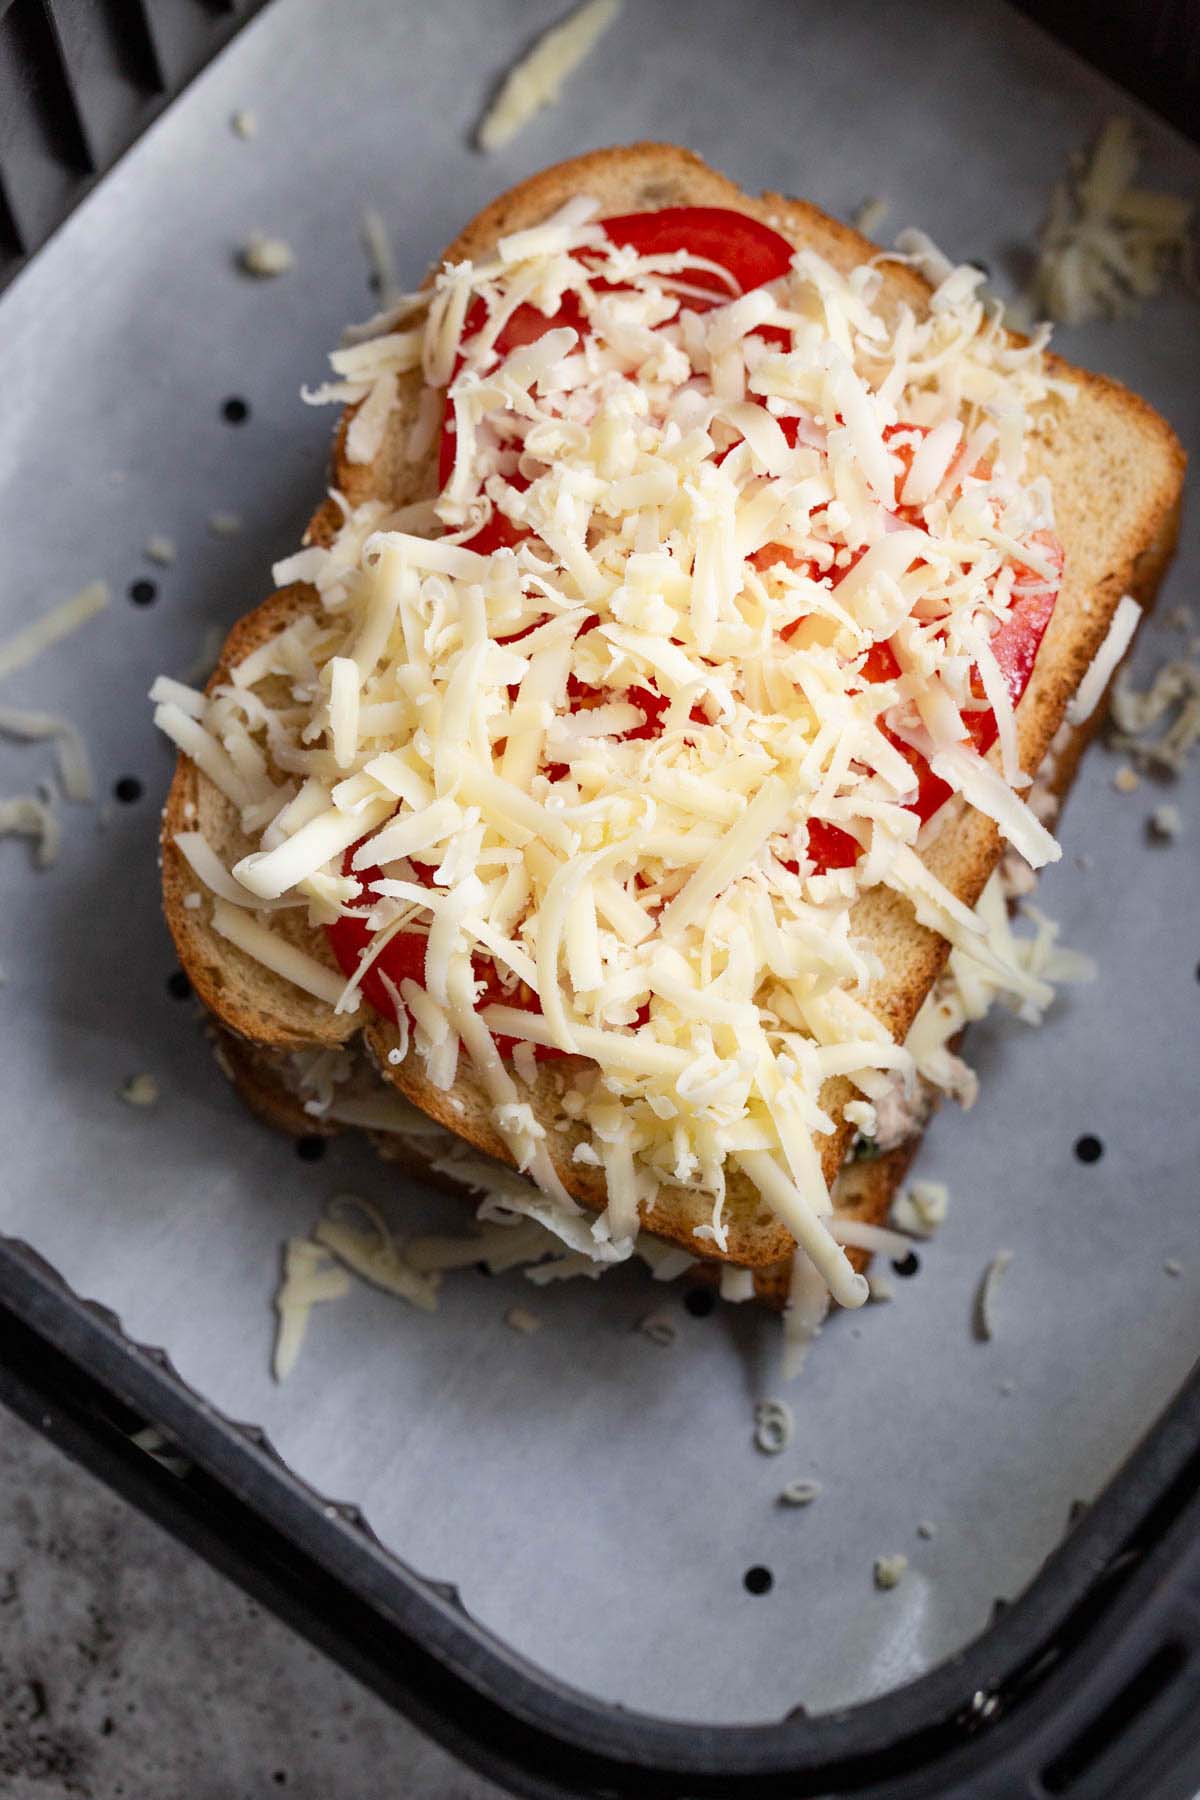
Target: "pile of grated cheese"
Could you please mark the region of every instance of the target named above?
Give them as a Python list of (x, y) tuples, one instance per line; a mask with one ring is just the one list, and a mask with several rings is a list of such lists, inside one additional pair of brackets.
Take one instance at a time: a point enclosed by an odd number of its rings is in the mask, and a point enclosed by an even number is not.
[(1075, 326), (1100, 318), (1132, 314), (1140, 302), (1161, 292), (1165, 276), (1174, 269), (1186, 273), (1194, 208), (1188, 199), (1134, 185), (1141, 157), (1132, 119), (1121, 115), (1107, 121), (1090, 153), (1071, 157), (1069, 175), (1055, 184), (1041, 236), (1032, 294), (1033, 304), (1048, 318)]
[[(1034, 868), (1058, 857), (1057, 844), (1023, 800), (1013, 710), (988, 639), (1015, 596), (1053, 581), (1051, 492), (1024, 467), (1033, 415), (1067, 387), (1046, 374), (1042, 339), (1012, 345), (970, 267), (948, 272), (923, 316), (883, 300), (878, 266), (842, 275), (810, 250), (797, 250), (787, 277), (707, 311), (690, 308), (692, 255), (639, 256), (606, 240), (592, 202), (577, 198), (547, 223), (502, 240), (490, 261), (449, 265), (369, 336), (334, 353), (335, 381), (312, 398), (356, 403), (345, 454), (365, 464), (380, 451), (393, 410), (406, 403), (414, 459), (430, 449), (445, 402), (456, 424), (453, 467), (438, 498), (393, 512), (380, 502), (348, 509), (336, 540), (276, 567), (277, 582), (311, 582), (320, 606), (249, 656), (211, 697), (160, 680), (156, 722), (230, 800), (259, 847), (228, 870), (195, 831), (177, 840), (211, 897), (216, 931), (343, 1013), (359, 1008), (358, 988), (272, 931), (274, 909), (304, 905), (314, 925), (336, 920), (359, 896), (342, 858), (362, 838), (353, 867), (383, 869), (372, 894), (370, 961), (398, 931), (428, 933), (424, 985), (400, 984), (401, 1045), (443, 1091), (468, 1067), (515, 1162), (544, 1190), (540, 1218), (598, 1260), (624, 1259), (663, 1190), (681, 1187), (704, 1201), (697, 1250), (727, 1249), (727, 1174), (740, 1169), (804, 1251), (802, 1288), (860, 1305), (867, 1290), (829, 1229), (830, 1199), (817, 1146), (835, 1127), (821, 1090), (837, 1074), (857, 1085), (860, 1130), (893, 1072), (915, 1081), (915, 1063), (869, 1006), (883, 967), (852, 929), (854, 901), (880, 883), (911, 901), (919, 917), (1036, 1004), (1045, 990), (996, 948), (996, 934), (927, 871), (916, 815), (914, 772), (882, 725), (986, 815)], [(528, 1092), (534, 1043), (576, 1054), (559, 1107), (586, 1130), (573, 1158), (606, 1174), (608, 1208), (592, 1223), (564, 1188)], [(501, 359), (492, 344), (520, 303), (554, 317), (571, 294), (588, 332), (560, 325)], [(962, 733), (974, 665), (999, 723), (999, 766), (980, 758)], [(855, 867), (816, 873), (806, 836), (812, 820), (840, 828), (863, 848)], [(514, 1003), (477, 1006), (472, 954), (490, 956)], [(485, 555), (466, 544), (498, 512), (529, 536)], [(872, 645), (889, 641), (901, 672), (873, 682), (863, 672)], [(647, 691), (666, 702), (660, 735), (633, 739)], [(480, 296), (487, 322), (466, 340), (463, 322)], [(495, 1038), (519, 1041), (506, 1062)]]

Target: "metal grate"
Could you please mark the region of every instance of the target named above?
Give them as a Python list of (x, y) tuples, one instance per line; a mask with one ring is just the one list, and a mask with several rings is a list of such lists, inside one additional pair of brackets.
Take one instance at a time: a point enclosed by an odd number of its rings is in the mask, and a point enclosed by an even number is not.
[(266, 0), (0, 0), (0, 289), (163, 108)]

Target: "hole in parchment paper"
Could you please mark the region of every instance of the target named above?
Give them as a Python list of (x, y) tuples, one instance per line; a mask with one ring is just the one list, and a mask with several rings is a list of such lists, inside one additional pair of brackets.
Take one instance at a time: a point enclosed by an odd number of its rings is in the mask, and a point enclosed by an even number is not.
[(187, 976), (182, 969), (174, 970), (168, 977), (166, 984), (169, 995), (173, 998), (179, 1000), (185, 1000), (190, 997), (192, 990), (191, 984)]
[(1077, 1159), (1084, 1164), (1091, 1164), (1097, 1162), (1103, 1156), (1103, 1144), (1099, 1138), (1090, 1134), (1085, 1134), (1075, 1141), (1074, 1151)]
[(296, 1140), (296, 1153), (303, 1161), (314, 1162), (321, 1160), (324, 1156), (327, 1148), (327, 1141), (324, 1137), (317, 1135), (306, 1135)]
[(692, 1287), (685, 1292), (684, 1303), (686, 1310), (694, 1317), (701, 1318), (710, 1315), (715, 1308), (717, 1296), (711, 1288), (703, 1287)]
[(223, 402), (221, 410), (225, 421), (234, 425), (242, 424), (249, 418), (251, 409), (248, 402), (240, 396), (230, 396)]
[(908, 1277), (914, 1276), (920, 1269), (920, 1259), (915, 1251), (911, 1251), (903, 1259), (892, 1261), (892, 1267), (897, 1276)]
[(743, 1578), (743, 1583), (747, 1591), (756, 1596), (768, 1593), (773, 1585), (773, 1574), (766, 1566), (756, 1565), (747, 1570)]
[(141, 798), (143, 791), (143, 786), (141, 780), (135, 776), (127, 775), (118, 779), (114, 785), (113, 792), (116, 799), (123, 804), (132, 804)]
[(128, 596), (131, 602), (140, 607), (145, 607), (154, 603), (158, 590), (154, 581), (144, 578), (139, 578), (131, 583), (128, 589)]

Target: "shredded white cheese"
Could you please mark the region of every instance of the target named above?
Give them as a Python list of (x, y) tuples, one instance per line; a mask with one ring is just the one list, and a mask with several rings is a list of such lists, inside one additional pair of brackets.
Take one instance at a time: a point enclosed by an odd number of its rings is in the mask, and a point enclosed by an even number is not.
[(976, 1334), (981, 1340), (990, 1341), (994, 1335), (994, 1300), (999, 1281), (1013, 1260), (1013, 1253), (1009, 1250), (1000, 1250), (990, 1261), (982, 1277), (977, 1294), (975, 1314)]
[[(770, 287), (695, 311), (686, 255), (644, 257), (610, 243), (580, 195), (551, 220), (503, 240), (488, 261), (443, 268), (428, 291), (396, 302), (377, 331), (336, 351), (329, 397), (356, 404), (345, 453), (369, 460), (419, 378), (453, 421), (453, 466), (438, 501), (392, 515), (378, 502), (349, 510), (331, 546), (306, 548), (275, 573), (315, 588), (316, 607), (251, 655), (212, 696), (156, 688), (158, 724), (228, 798), (258, 846), (221, 879), (193, 840), (217, 931), (278, 975), (344, 1011), (360, 990), (254, 915), (255, 903), (303, 905), (320, 925), (357, 911), (371, 935), (358, 976), (400, 932), (422, 937), (424, 983), (400, 982), (406, 1053), (451, 1097), (461, 1057), (473, 1067), (499, 1134), (542, 1192), (519, 1182), (503, 1204), (555, 1232), (572, 1256), (624, 1261), (661, 1195), (685, 1193), (697, 1204), (696, 1253), (728, 1244), (727, 1185), (747, 1182), (799, 1245), (786, 1328), (796, 1362), (829, 1298), (858, 1306), (869, 1291), (839, 1242), (822, 1165), (827, 1080), (844, 1075), (860, 1090), (859, 1121), (892, 1076), (910, 1084), (921, 1062), (870, 1010), (878, 969), (852, 928), (855, 901), (880, 882), (905, 895), (980, 980), (1036, 1012), (1052, 991), (994, 920), (972, 913), (932, 876), (915, 850), (914, 772), (895, 744), (915, 745), (955, 791), (989, 814), (1032, 864), (1053, 859), (1058, 847), (1019, 793), (1012, 709), (986, 648), (1021, 582), (1039, 592), (1055, 578), (1050, 494), (1024, 473), (1024, 444), (1037, 414), (1062, 391), (1036, 345), (1013, 347), (971, 270), (944, 270), (927, 318), (882, 309), (877, 268), (841, 275), (808, 250)], [(586, 1058), (573, 1098), (574, 1165), (602, 1169), (609, 1204), (594, 1223), (566, 1195), (526, 1084), (537, 1045)], [(588, 331), (559, 323), (508, 353), (494, 347), (515, 306), (535, 304), (551, 319), (567, 297)], [(1003, 755), (983, 760), (964, 734), (976, 666), (996, 715)], [(853, 865), (819, 872), (809, 839), (823, 829), (860, 851)], [(481, 552), (471, 539), (497, 518), (514, 528), (516, 546)], [(896, 673), (871, 679), (864, 661), (885, 648)], [(358, 871), (382, 870), (360, 894)], [(479, 966), (493, 971), (481, 1006)]]
[(756, 1403), (754, 1410), (754, 1444), (764, 1454), (778, 1454), (788, 1447), (794, 1436), (795, 1424), (793, 1412), (789, 1405), (781, 1400), (768, 1399)]
[(75, 631), (109, 605), (110, 592), (106, 582), (94, 581), (45, 615), (29, 624), (0, 647), (0, 678), (24, 668), (43, 652)]
[(26, 741), (54, 739), (60, 781), (65, 798), (77, 802), (89, 802), (95, 799), (95, 779), (85, 745), (79, 731), (65, 718), (56, 714), (0, 706), (0, 734)]
[(904, 1187), (893, 1203), (892, 1219), (900, 1230), (924, 1238), (931, 1237), (944, 1222), (947, 1215), (949, 1199), (948, 1189), (941, 1183), (925, 1180), (911, 1182)]
[(1150, 816), (1149, 827), (1153, 836), (1165, 841), (1170, 841), (1177, 837), (1183, 829), (1182, 815), (1178, 806), (1172, 803), (1163, 803), (1154, 809)]
[(490, 153), (505, 147), (538, 112), (558, 102), (564, 83), (590, 54), (602, 35), (612, 26), (620, 10), (621, 0), (588, 0), (541, 37), (532, 50), (508, 73), (497, 96), (477, 128), (476, 143), (482, 151)]
[(1053, 188), (1034, 280), (1034, 303), (1045, 316), (1074, 326), (1102, 316), (1117, 317), (1133, 311), (1139, 302), (1160, 292), (1165, 274), (1183, 268), (1193, 210), (1192, 201), (1134, 185), (1140, 159), (1131, 118), (1117, 117), (1107, 121), (1089, 157), (1074, 155), (1068, 175)]
[(170, 566), (176, 561), (177, 549), (174, 539), (164, 534), (156, 533), (148, 537), (144, 546), (144, 553), (149, 560), (161, 566)]
[(148, 1108), (156, 1105), (160, 1095), (160, 1089), (158, 1081), (153, 1075), (143, 1072), (130, 1077), (122, 1086), (119, 1097), (128, 1105), (138, 1108)]
[(1119, 601), (1104, 642), (1091, 663), (1067, 709), (1067, 723), (1078, 726), (1090, 718), (1102, 698), (1112, 676), (1130, 644), (1141, 618), (1142, 608), (1132, 597), (1124, 594)]
[(405, 1261), (402, 1246), (396, 1242), (379, 1209), (359, 1195), (343, 1194), (332, 1197), (313, 1231), (313, 1239), (344, 1266), (373, 1285), (425, 1311), (437, 1310), (437, 1273), (419, 1273)]
[(292, 1371), (298, 1358), (313, 1304), (342, 1298), (350, 1292), (350, 1276), (335, 1264), (327, 1249), (307, 1239), (293, 1237), (284, 1245), (282, 1278), (274, 1302), (278, 1322), (272, 1364), (274, 1379), (282, 1383)]
[(61, 842), (61, 826), (50, 806), (39, 795), (24, 794), (0, 799), (0, 836), (24, 836), (33, 840), (35, 865), (41, 870), (53, 866), (57, 860)]

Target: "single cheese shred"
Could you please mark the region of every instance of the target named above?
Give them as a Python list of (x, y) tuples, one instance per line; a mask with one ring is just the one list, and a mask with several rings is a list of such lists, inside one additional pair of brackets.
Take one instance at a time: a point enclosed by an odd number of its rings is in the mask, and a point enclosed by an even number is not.
[(509, 72), (477, 130), (476, 141), (481, 150), (490, 153), (505, 147), (538, 112), (558, 101), (563, 85), (592, 51), (602, 35), (612, 26), (620, 10), (621, 0), (588, 0), (542, 37), (526, 57)]
[(349, 1275), (335, 1264), (328, 1250), (309, 1239), (289, 1239), (284, 1248), (282, 1278), (274, 1302), (278, 1321), (272, 1368), (275, 1380), (282, 1383), (292, 1371), (299, 1356), (312, 1307), (318, 1303), (346, 1297), (352, 1284)]
[(44, 651), (75, 631), (110, 604), (110, 590), (103, 581), (92, 581), (76, 594), (24, 628), (0, 647), (0, 678), (25, 667)]

